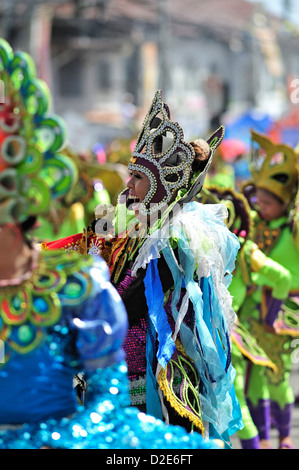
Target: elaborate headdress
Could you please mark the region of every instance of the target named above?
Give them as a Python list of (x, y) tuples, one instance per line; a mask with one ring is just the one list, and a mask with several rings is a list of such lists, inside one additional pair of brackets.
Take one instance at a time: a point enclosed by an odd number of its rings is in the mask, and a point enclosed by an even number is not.
[[(157, 90), (151, 106), (145, 118), (142, 129), (138, 137), (128, 168), (145, 173), (150, 181), (150, 189), (140, 206), (140, 212), (144, 215), (150, 215), (169, 204), (178, 190), (183, 190), (180, 202), (187, 202), (200, 191), (203, 185), (205, 176), (211, 163), (215, 151), (224, 136), (224, 128), (220, 127), (207, 141), (209, 148), (209, 154), (204, 169), (195, 176), (192, 171), (192, 165), (195, 159), (195, 152), (192, 145), (184, 141), (184, 135), (179, 123), (170, 120), (170, 113), (167, 104), (163, 103), (161, 91)], [(127, 189), (123, 194), (129, 193)]]
[(254, 131), (251, 131), (252, 145), (250, 166), (253, 178), (253, 185), (257, 188), (265, 189), (276, 195), (280, 199), (286, 203), (290, 202), (292, 198), (295, 194), (296, 186), (298, 182), (298, 171), (295, 151), (289, 146), (285, 144), (274, 144), (269, 138)]
[(24, 52), (14, 52), (9, 44), (4, 40), (0, 38), (0, 81), (1, 89), (0, 112), (0, 226), (9, 222), (21, 223), (31, 216), (47, 213), (52, 200), (63, 196), (69, 191), (76, 176), (76, 166), (65, 156), (58, 153), (65, 140), (65, 131), (64, 122), (56, 115), (48, 113), (50, 94), (46, 84), (41, 80), (36, 78), (36, 72), (34, 63), (30, 55)]

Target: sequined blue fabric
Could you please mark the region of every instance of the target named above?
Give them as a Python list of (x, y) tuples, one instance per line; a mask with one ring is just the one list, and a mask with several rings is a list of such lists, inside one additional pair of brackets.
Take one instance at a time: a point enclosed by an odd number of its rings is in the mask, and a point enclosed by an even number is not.
[[(119, 296), (109, 281), (109, 273), (106, 263), (97, 256), (92, 267), (85, 265), (80, 257), (80, 271), (69, 274), (65, 284), (59, 293), (59, 297), (62, 307), (62, 314), (58, 322), (50, 327), (42, 328), (43, 338), (38, 347), (25, 354), (21, 354), (14, 350), (10, 351), (9, 341), (4, 343), (5, 349), (9, 356), (9, 360), (0, 366), (0, 424), (18, 424), (26, 422), (37, 422), (48, 417), (60, 418), (74, 412), (77, 405), (77, 399), (73, 387), (73, 376), (81, 370), (95, 369), (99, 367), (104, 367), (117, 359), (123, 359), (121, 347), (127, 328), (127, 314)], [(14, 328), (10, 337), (19, 336), (20, 328), (31, 328), (33, 324), (29, 320), (23, 325)], [(74, 291), (75, 279), (80, 288), (75, 291), (80, 293), (80, 297), (74, 297)], [(88, 295), (82, 295), (85, 289), (88, 282)], [(71, 254), (72, 260), (78, 255)], [(57, 257), (57, 262), (63, 261)]]
[[(0, 449), (37, 449), (45, 447), (64, 449), (171, 449), (219, 448), (213, 443), (196, 433), (190, 435), (181, 427), (167, 426), (161, 421), (141, 413), (130, 405), (127, 368), (121, 346), (127, 330), (127, 315), (119, 295), (109, 282), (109, 271), (104, 261), (97, 257), (92, 266), (83, 262), (79, 272), (68, 273), (67, 282), (58, 294), (63, 308), (61, 317), (54, 325), (43, 329), (43, 341), (34, 349), (26, 354), (18, 354), (15, 350), (7, 363), (2, 364), (0, 371)], [(83, 406), (78, 403), (73, 388), (73, 375), (80, 370), (84, 371), (87, 383), (86, 401)], [(79, 280), (79, 289), (69, 289)], [(82, 295), (88, 283), (88, 295)]]
[(48, 446), (61, 449), (219, 449), (216, 444), (205, 439), (198, 433), (189, 434), (180, 426), (166, 426), (163, 422), (145, 414), (133, 407), (128, 406), (129, 402), (126, 364), (122, 362), (103, 370), (99, 369), (90, 375), (88, 381), (89, 385), (88, 400), (85, 407), (80, 407), (73, 417), (60, 420), (51, 419), (37, 424), (27, 424), (15, 430), (0, 431), (0, 449), (36, 449)]

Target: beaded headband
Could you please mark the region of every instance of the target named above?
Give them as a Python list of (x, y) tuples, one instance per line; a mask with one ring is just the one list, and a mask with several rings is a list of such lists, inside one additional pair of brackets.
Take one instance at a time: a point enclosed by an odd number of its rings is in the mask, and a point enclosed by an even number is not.
[(21, 223), (29, 217), (47, 213), (53, 200), (62, 197), (70, 190), (77, 175), (76, 167), (69, 158), (58, 153), (65, 140), (65, 129), (64, 122), (56, 115), (47, 113), (51, 96), (46, 84), (36, 77), (35, 65), (30, 55), (24, 52), (14, 52), (9, 44), (4, 39), (0, 39), (0, 80), (2, 96), (0, 102), (0, 225), (8, 223)]
[(298, 172), (296, 154), (294, 150), (289, 146), (285, 144), (275, 144), (268, 137), (251, 130), (252, 148), (250, 165), (255, 187), (267, 190), (274, 194), (284, 202), (288, 203), (291, 200), (298, 181)]
[[(180, 202), (186, 202), (202, 188), (205, 176), (211, 163), (214, 153), (224, 136), (224, 128), (220, 127), (207, 142), (210, 147), (209, 157), (203, 171), (193, 179), (191, 167), (195, 157), (195, 151), (191, 144), (184, 141), (184, 135), (179, 123), (170, 120), (170, 113), (167, 104), (163, 103), (161, 90), (157, 90), (151, 106), (146, 116), (127, 169), (139, 171), (146, 174), (150, 181), (150, 189), (141, 203), (138, 211), (144, 215), (151, 215), (166, 206), (172, 201), (178, 190), (185, 190)], [(128, 195), (128, 189), (121, 194)]]

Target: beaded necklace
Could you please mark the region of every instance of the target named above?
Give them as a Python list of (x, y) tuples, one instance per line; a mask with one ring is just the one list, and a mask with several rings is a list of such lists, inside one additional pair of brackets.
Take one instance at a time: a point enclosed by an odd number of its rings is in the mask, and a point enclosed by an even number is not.
[(264, 252), (265, 254), (269, 254), (279, 240), (282, 229), (288, 224), (284, 224), (280, 227), (274, 228), (269, 227), (266, 221), (260, 221), (256, 227), (255, 242), (258, 246), (260, 250)]
[(124, 269), (129, 263), (131, 263), (146, 239), (157, 230), (161, 229), (164, 224), (169, 222), (170, 215), (177, 203), (175, 199), (163, 213), (161, 217), (154, 222), (152, 226), (138, 222), (129, 229), (124, 237), (120, 235), (112, 241), (105, 241), (105, 245), (102, 250), (101, 254), (107, 263), (110, 269), (111, 281), (115, 284), (117, 284)]
[(147, 234), (147, 228), (139, 223), (130, 228), (130, 229), (123, 238), (120, 234), (117, 239), (113, 239), (112, 241), (106, 240), (101, 254), (109, 266), (112, 283), (117, 284), (124, 269), (133, 259), (144, 242)]

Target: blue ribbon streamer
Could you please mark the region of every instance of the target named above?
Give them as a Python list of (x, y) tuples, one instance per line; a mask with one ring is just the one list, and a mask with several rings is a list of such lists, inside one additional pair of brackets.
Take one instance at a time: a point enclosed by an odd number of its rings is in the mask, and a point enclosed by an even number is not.
[[(222, 416), (222, 420), (226, 422), (228, 434), (231, 434), (240, 428), (241, 412), (235, 398), (235, 393), (233, 385), (234, 371), (231, 367), (229, 342), (227, 341), (227, 329), (219, 299), (215, 295), (213, 283), (211, 276), (207, 278), (201, 278), (200, 287), (193, 277), (194, 269), (194, 260), (185, 234), (182, 230), (178, 238), (178, 251), (180, 263), (183, 269), (183, 274), (179, 269), (169, 250), (164, 249), (163, 253), (175, 280), (175, 290), (172, 298), (178, 298), (181, 287), (184, 282), (195, 311), (196, 321), (196, 328), (193, 333), (183, 322), (180, 329), (180, 337), (187, 353), (193, 360), (199, 373), (203, 387), (202, 403), (207, 411), (208, 416), (203, 413), (204, 417), (210, 422), (210, 432), (217, 437), (218, 419), (219, 412)], [(174, 304), (172, 312), (175, 320), (178, 314)], [(230, 257), (224, 254), (225, 259), (230, 265)], [(194, 339), (194, 332), (199, 342), (197, 347)], [(224, 406), (224, 413), (219, 411), (222, 405)], [(220, 340), (219, 333), (224, 343), (224, 349)], [(225, 427), (222, 422), (221, 429)]]
[(147, 326), (146, 351), (146, 360), (147, 365), (146, 374), (146, 413), (156, 418), (163, 420), (163, 414), (160, 399), (158, 393), (157, 381), (155, 376), (153, 372), (154, 360), (155, 359), (154, 354), (155, 337), (156, 335), (155, 329), (150, 319), (148, 319)]
[(144, 281), (145, 289), (145, 293), (148, 309), (149, 316), (158, 335), (158, 342), (159, 340), (157, 358), (162, 367), (165, 368), (175, 350), (175, 344), (172, 338), (172, 332), (163, 306), (164, 300), (164, 295), (158, 269), (157, 260), (156, 258), (148, 264)]

